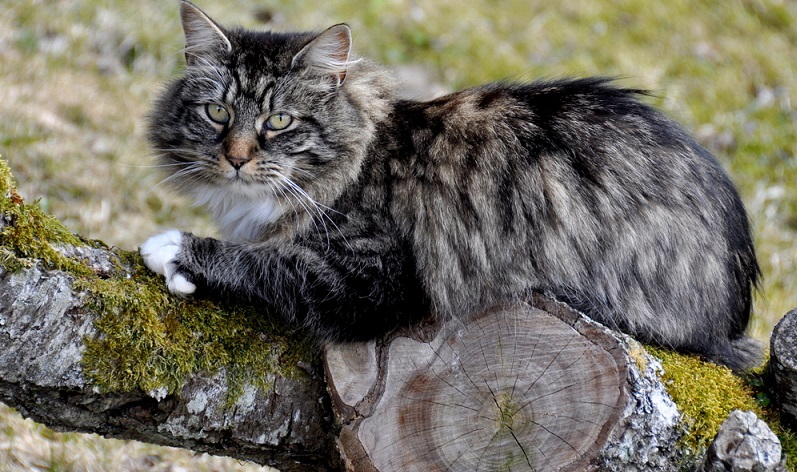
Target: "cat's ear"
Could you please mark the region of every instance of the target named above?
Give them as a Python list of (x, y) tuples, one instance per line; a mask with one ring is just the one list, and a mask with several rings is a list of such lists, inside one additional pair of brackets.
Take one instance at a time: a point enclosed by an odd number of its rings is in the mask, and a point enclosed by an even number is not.
[(350, 59), (352, 41), (350, 28), (345, 24), (338, 24), (327, 29), (311, 41), (298, 53), (293, 58), (292, 67), (304, 67), (317, 74), (331, 77), (336, 80), (338, 86), (342, 85), (346, 77), (348, 68), (351, 64)]
[(208, 59), (217, 57), (219, 53), (227, 53), (232, 50), (232, 46), (223, 29), (201, 10), (190, 2), (183, 0), (180, 4), (181, 19), (186, 41), (186, 46), (185, 50), (186, 60), (189, 65), (193, 64), (199, 59)]

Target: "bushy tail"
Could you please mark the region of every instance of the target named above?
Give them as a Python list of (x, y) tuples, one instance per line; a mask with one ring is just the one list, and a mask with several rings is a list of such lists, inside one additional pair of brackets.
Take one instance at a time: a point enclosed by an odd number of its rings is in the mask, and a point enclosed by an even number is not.
[(737, 373), (760, 365), (763, 360), (763, 350), (762, 343), (752, 338), (746, 336), (742, 336), (732, 340), (727, 344), (723, 346), (718, 346), (716, 350), (709, 356), (713, 361), (727, 366)]

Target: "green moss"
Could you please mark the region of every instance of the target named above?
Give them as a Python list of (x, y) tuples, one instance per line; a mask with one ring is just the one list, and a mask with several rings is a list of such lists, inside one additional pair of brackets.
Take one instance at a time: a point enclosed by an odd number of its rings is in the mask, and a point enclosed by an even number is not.
[(782, 450), (786, 457), (786, 467), (788, 471), (797, 471), (797, 434), (791, 430), (782, 428), (776, 432), (781, 442)]
[(7, 270), (14, 272), (32, 265), (33, 260), (39, 260), (48, 268), (63, 270), (75, 274), (91, 274), (91, 269), (83, 263), (66, 257), (54, 248), (60, 245), (85, 246), (93, 243), (82, 239), (72, 233), (56, 219), (44, 213), (37, 204), (27, 204), (17, 192), (13, 176), (6, 161), (0, 158), (0, 212), (4, 224), (0, 233), (0, 265)]
[(91, 293), (93, 307), (101, 316), (94, 322), (99, 334), (85, 340), (83, 367), (87, 379), (104, 391), (124, 392), (140, 389), (146, 391), (164, 387), (170, 394), (179, 389), (190, 375), (200, 372), (213, 372), (223, 367), (227, 369), (229, 383), (228, 400), (234, 401), (248, 382), (259, 387), (268, 387), (275, 376), (293, 376), (299, 373), (297, 366), (301, 361), (312, 363), (317, 351), (309, 341), (294, 336), (284, 327), (250, 307), (232, 306), (223, 309), (209, 301), (180, 299), (167, 293), (163, 280), (144, 267), (138, 254), (119, 251), (119, 255), (129, 267), (130, 277), (106, 279), (82, 278), (77, 280), (77, 287)]
[(139, 255), (133, 252), (117, 250), (119, 269), (116, 273), (98, 275), (82, 261), (68, 257), (53, 248), (59, 246), (85, 246), (103, 244), (84, 240), (73, 234), (56, 219), (44, 213), (39, 206), (26, 204), (16, 191), (12, 175), (6, 162), (0, 159), (0, 212), (6, 224), (0, 233), (0, 263), (6, 270), (17, 271), (39, 262), (47, 268), (65, 271), (75, 276), (75, 290), (87, 292), (86, 305), (99, 315), (94, 323), (96, 335), (86, 338), (82, 366), (87, 380), (104, 391), (123, 392), (164, 388), (170, 393), (176, 392), (191, 374), (227, 369), (228, 401), (235, 401), (247, 383), (267, 388), (275, 376), (294, 376), (301, 372), (297, 367), (301, 362), (312, 363), (319, 352), (308, 340), (292, 335), (290, 330), (251, 307), (240, 306), (220, 307), (208, 301), (180, 299), (168, 293), (162, 279), (145, 268)]
[(744, 380), (725, 367), (703, 361), (697, 356), (682, 354), (656, 347), (646, 346), (649, 352), (661, 360), (664, 370), (662, 380), (682, 415), (682, 421), (688, 432), (684, 440), (691, 449), (698, 451), (708, 447), (718, 431), (721, 424), (734, 409), (750, 410), (762, 415), (761, 409), (755, 400), (755, 392)]
[(732, 410), (736, 409), (752, 411), (762, 418), (780, 439), (783, 451), (787, 457), (787, 470), (797, 472), (797, 434), (782, 424), (777, 409), (770, 404), (770, 394), (767, 388), (767, 363), (747, 372), (742, 376), (735, 375), (727, 368), (703, 361), (697, 356), (682, 354), (656, 347), (645, 346), (650, 353), (661, 360), (664, 370), (662, 380), (682, 415), (682, 421), (687, 430), (687, 434), (684, 439), (685, 443), (692, 451), (699, 452), (708, 447), (724, 421)]

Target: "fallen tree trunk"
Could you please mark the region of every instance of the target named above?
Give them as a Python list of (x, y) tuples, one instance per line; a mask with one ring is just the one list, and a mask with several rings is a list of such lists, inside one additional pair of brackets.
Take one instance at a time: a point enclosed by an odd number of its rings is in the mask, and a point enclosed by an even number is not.
[(214, 372), (204, 372), (187, 379), (180, 390), (171, 394), (160, 391), (102, 392), (86, 381), (81, 364), (85, 338), (97, 335), (93, 324), (98, 316), (88, 308), (87, 294), (74, 290), (73, 277), (60, 271), (47, 271), (36, 266), (18, 273), (2, 272), (0, 279), (0, 399), (23, 414), (58, 431), (92, 432), (109, 437), (137, 440), (239, 458), (273, 466), (285, 471), (306, 469), (311, 465), (318, 470), (334, 470), (339, 468), (335, 453), (334, 432), (323, 380), (319, 375), (306, 375), (293, 378), (277, 377), (268, 391), (247, 385), (234, 403), (228, 404), (226, 373), (224, 369)]
[[(69, 244), (53, 242), (44, 227), (10, 186), (2, 190), (0, 253), (0, 399), (23, 414), (58, 431), (94, 432), (109, 437), (138, 440), (249, 460), (284, 470), (420, 471), (433, 470), (670, 470), (687, 467), (678, 412), (659, 378), (661, 365), (630, 338), (613, 332), (560, 303), (535, 294), (522, 302), (493, 309), (469, 321), (432, 322), (370, 342), (326, 346), (323, 355), (293, 356), (290, 347), (302, 341), (271, 334), (267, 324), (258, 331), (243, 322), (235, 307), (222, 308), (199, 301), (190, 303), (166, 295), (160, 280), (144, 272), (138, 257), (93, 243)], [(275, 352), (242, 366), (236, 363), (236, 343), (244, 343), (257, 337), (261, 349)], [(204, 350), (226, 342), (214, 355), (190, 352), (180, 354), (203, 360), (190, 369), (177, 369), (169, 354)], [(273, 363), (258, 377), (239, 375), (259, 363)], [(135, 379), (130, 383), (97, 382), (105, 376)], [(148, 362), (131, 363), (121, 350), (129, 350)], [(137, 317), (149, 317), (141, 323), (162, 325), (148, 335)], [(101, 282), (111, 282), (112, 291), (86, 288)], [(22, 238), (40, 249), (28, 251), (14, 239)], [(152, 380), (143, 369), (165, 370)], [(217, 337), (213, 330), (224, 328), (231, 334), (226, 338)], [(162, 296), (142, 295), (152, 284)], [(214, 329), (203, 331), (203, 322), (215, 318)], [(115, 335), (122, 344), (106, 342)], [(85, 362), (90, 350), (94, 363)], [(122, 297), (126, 304), (110, 303)], [(188, 315), (197, 308), (201, 316)]]
[[(645, 374), (631, 361), (630, 346), (598, 325), (559, 304), (537, 297), (534, 302), (490, 311), (467, 325), (452, 321), (437, 328), (418, 329), (415, 339), (398, 334), (385, 341), (329, 347), (326, 352), (326, 366), (338, 421), (344, 425), (339, 435), (340, 449), (353, 470), (416, 470), (454, 467), (450, 470), (491, 470), (499, 464), (512, 465), (512, 470), (541, 469), (581, 470), (589, 464), (617, 460), (627, 449), (636, 451), (625, 459), (665, 465), (677, 458), (678, 414), (650, 368)], [(235, 404), (227, 405), (225, 371), (204, 372), (187, 379), (181, 390), (169, 395), (157, 392), (98, 392), (83, 376), (81, 362), (84, 339), (96, 335), (93, 324), (97, 316), (87, 308), (87, 293), (75, 292), (71, 275), (35, 266), (17, 273), (3, 272), (0, 284), (0, 387), (3, 402), (55, 430), (93, 432), (112, 437), (132, 439), (236, 457), (286, 470), (340, 469), (335, 441), (338, 436), (322, 377), (276, 378), (269, 392), (248, 385)], [(112, 252), (93, 259), (114, 258)]]

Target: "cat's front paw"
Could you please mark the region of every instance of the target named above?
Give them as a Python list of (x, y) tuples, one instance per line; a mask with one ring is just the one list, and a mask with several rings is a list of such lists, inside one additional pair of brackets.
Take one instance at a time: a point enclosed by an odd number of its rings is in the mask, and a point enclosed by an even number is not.
[(183, 233), (177, 230), (170, 230), (150, 238), (140, 246), (140, 252), (147, 267), (154, 272), (164, 275), (169, 291), (177, 295), (184, 296), (193, 294), (196, 290), (196, 285), (189, 281), (183, 274), (179, 273), (175, 260), (181, 248)]

